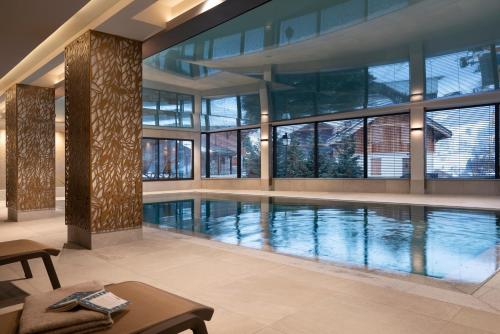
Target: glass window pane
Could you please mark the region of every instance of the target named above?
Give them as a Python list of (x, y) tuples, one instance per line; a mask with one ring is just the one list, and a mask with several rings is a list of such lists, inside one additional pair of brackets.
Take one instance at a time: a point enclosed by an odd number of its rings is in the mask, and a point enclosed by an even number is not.
[(427, 58), (425, 63), (426, 69), (426, 95), (427, 99), (461, 95), (463, 94), (476, 93), (494, 89), (494, 81), (491, 50), (489, 46), (475, 48), (453, 53)]
[[(496, 45), (496, 57), (497, 71), (498, 75), (497, 76), (497, 81), (499, 77), (500, 79), (500, 44)], [(498, 81), (497, 84), (497, 88), (500, 88), (500, 84)]]
[(158, 141), (155, 139), (142, 139), (142, 147), (143, 169), (143, 179), (148, 180), (157, 179), (157, 161), (158, 163), (157, 157)]
[(260, 129), (251, 129), (247, 130), (241, 130), (241, 178), (259, 178), (261, 174), (260, 171), (261, 163), (261, 152)]
[(176, 153), (176, 140), (159, 140), (159, 179), (173, 179), (177, 178)]
[(206, 172), (206, 164), (207, 144), (207, 134), (203, 133), (201, 135), (201, 177), (207, 177)]
[(162, 91), (160, 92), (159, 119), (159, 126), (176, 127), (177, 123), (177, 94), (170, 92)]
[(159, 109), (162, 111), (167, 111), (176, 112), (177, 110), (177, 94), (175, 93), (164, 91), (160, 91), (160, 104)]
[(241, 45), (241, 35), (242, 34), (239, 33), (228, 36), (221, 37), (214, 39), (213, 44), (213, 59), (217, 59), (229, 57), (236, 56), (240, 55)]
[(285, 45), (297, 42), (306, 39), (313, 37), (317, 34), (317, 17), (316, 13), (312, 13), (300, 16), (291, 18), (287, 20), (282, 21), (280, 27), (280, 34), (279, 45)]
[(178, 94), (174, 92), (162, 91), (147, 88), (143, 88), (143, 125), (149, 125), (167, 127), (193, 128), (194, 96), (186, 94)]
[(230, 128), (236, 128), (238, 125), (237, 120), (236, 118), (232, 118), (219, 116), (215, 116), (201, 115), (202, 119), (201, 125), (203, 130), (216, 130)]
[(252, 52), (262, 51), (264, 48), (264, 29), (263, 27), (259, 27), (245, 32), (244, 51), (245, 54), (254, 53)]
[(273, 103), (273, 120), (293, 119), (316, 115), (315, 100), (316, 102), (316, 94), (312, 92), (302, 92), (298, 90), (291, 90), (289, 91), (277, 91), (272, 93)]
[(175, 112), (160, 111), (159, 114), (159, 126), (168, 127), (177, 127), (178, 123), (178, 114)]
[(330, 71), (320, 73), (320, 92), (318, 101), (319, 113), (324, 114), (332, 113), (340, 111), (345, 111), (363, 108), (365, 97), (365, 69), (355, 69), (351, 70)]
[(259, 94), (246, 94), (248, 95), (236, 96), (231, 96), (212, 98), (202, 98), (202, 104), (201, 125), (203, 130), (218, 130), (223, 129), (236, 128), (240, 126), (260, 124), (260, 101)]
[(232, 96), (230, 97), (216, 98), (210, 99), (210, 115), (214, 115), (227, 117), (234, 118), (234, 119), (238, 118), (238, 111), (237, 96)]
[(409, 102), (410, 88), (410, 83), (409, 62), (403, 62), (399, 63), (368, 67), (368, 107), (374, 107)]
[(367, 118), (368, 165), (368, 177), (393, 178), (408, 178), (410, 173), (410, 155), (409, 114), (396, 115)]
[(494, 105), (468, 108), (434, 111), (426, 113), (426, 164), (428, 178), (495, 178), (495, 109)]
[(241, 125), (252, 125), (260, 123), (261, 113), (260, 98), (258, 94), (254, 94), (250, 95), (244, 95), (240, 96), (241, 110)]
[(194, 106), (193, 108), (194, 102), (194, 96), (190, 95), (179, 95), (178, 98), (178, 110), (179, 112), (192, 113), (194, 112)]
[(157, 105), (159, 97), (159, 92), (153, 89), (143, 88), (143, 125), (156, 125)]
[(348, 1), (340, 1), (332, 6), (321, 10), (321, 33), (327, 33), (353, 24), (363, 22), (365, 15), (365, 0), (352, 0)]
[(275, 173), (276, 177), (287, 177), (291, 178), (298, 177), (314, 177), (314, 124), (300, 124), (275, 127), (276, 135), (276, 141), (275, 145), (276, 149), (275, 155)]
[(178, 179), (187, 179), (192, 178), (192, 154), (193, 146), (191, 141), (187, 141), (179, 140), (178, 143)]
[(368, 18), (371, 19), (375, 17), (383, 15), (391, 12), (405, 7), (409, 4), (410, 0), (368, 0)]
[(193, 126), (193, 119), (194, 115), (191, 113), (179, 113), (178, 117), (180, 122), (178, 127), (187, 128), (192, 128)]
[(237, 177), (237, 131), (227, 131), (229, 132), (211, 133), (210, 136), (210, 177), (214, 178), (219, 177)]
[(318, 155), (319, 177), (328, 178), (360, 178), (364, 177), (364, 119), (351, 119), (336, 121), (318, 123)]

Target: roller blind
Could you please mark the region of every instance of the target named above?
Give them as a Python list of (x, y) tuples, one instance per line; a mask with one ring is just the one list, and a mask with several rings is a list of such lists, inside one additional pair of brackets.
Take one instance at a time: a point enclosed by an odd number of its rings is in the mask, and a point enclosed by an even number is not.
[(408, 178), (410, 173), (410, 135), (409, 114), (401, 114), (397, 115), (374, 117), (367, 118), (367, 151), (368, 177), (377, 178)]
[(426, 69), (426, 98), (429, 99), (475, 93), (491, 90), (495, 88), (495, 78), (493, 70), (493, 60), (491, 52), (491, 46), (484, 46), (436, 56), (426, 57), (425, 63)]
[(495, 178), (495, 105), (433, 111), (426, 112), (426, 165), (428, 178)]

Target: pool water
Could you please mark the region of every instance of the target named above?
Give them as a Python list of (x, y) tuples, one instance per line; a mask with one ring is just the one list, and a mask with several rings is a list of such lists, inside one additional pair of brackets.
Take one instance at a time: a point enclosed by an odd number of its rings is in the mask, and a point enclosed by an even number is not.
[(185, 199), (173, 200), (144, 204), (144, 221), (155, 226), (206, 237), (221, 242), (335, 263), (372, 270), (421, 275), (453, 282), (476, 284), (482, 283), (496, 272), (500, 263), (500, 212), (478, 210), (402, 205), (321, 201), (300, 199), (257, 197), (253, 198), (227, 197), (192, 194)]

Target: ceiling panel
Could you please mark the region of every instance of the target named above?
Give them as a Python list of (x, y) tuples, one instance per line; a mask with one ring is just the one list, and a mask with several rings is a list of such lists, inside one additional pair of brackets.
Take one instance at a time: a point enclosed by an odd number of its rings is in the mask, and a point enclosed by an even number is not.
[(28, 54), (45, 39), (86, 4), (90, 1), (88, 0), (19, 0), (13, 1), (0, 1), (0, 13), (2, 13), (2, 18), (0, 21), (1, 45), (0, 60), (0, 77), (2, 77), (8, 72)]

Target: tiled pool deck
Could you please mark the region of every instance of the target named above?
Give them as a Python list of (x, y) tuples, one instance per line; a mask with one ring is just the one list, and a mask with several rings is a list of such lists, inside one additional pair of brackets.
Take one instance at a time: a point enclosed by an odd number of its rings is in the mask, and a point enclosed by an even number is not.
[[(129, 280), (139, 280), (215, 307), (215, 317), (209, 324), (209, 333), (255, 333), (266, 334), (311, 333), (500, 333), (500, 274), (497, 274), (472, 295), (441, 288), (420, 282), (379, 275), (221, 243), (145, 227), (143, 240), (94, 250), (64, 248), (60, 256), (54, 260), (62, 284), (67, 285), (94, 279), (107, 283)], [(491, 209), (500, 208), (500, 198), (398, 195), (294, 193), (278, 192), (273, 195), (350, 200), (373, 201), (383, 198), (383, 202), (443, 205)], [(59, 211), (56, 217), (19, 223), (0, 223), (0, 241), (24, 238), (29, 238), (62, 248), (66, 240), (66, 229), (63, 212)], [(32, 261), (33, 279), (24, 281), (20, 264), (0, 267), (0, 296), (5, 304), (6, 290), (14, 291), (8, 280), (27, 293), (50, 290), (50, 284), (40, 261)], [(240, 192), (230, 193), (270, 195), (268, 192)], [(0, 209), (0, 220), (6, 220), (6, 209)], [(58, 206), (64, 206), (60, 200)]]

